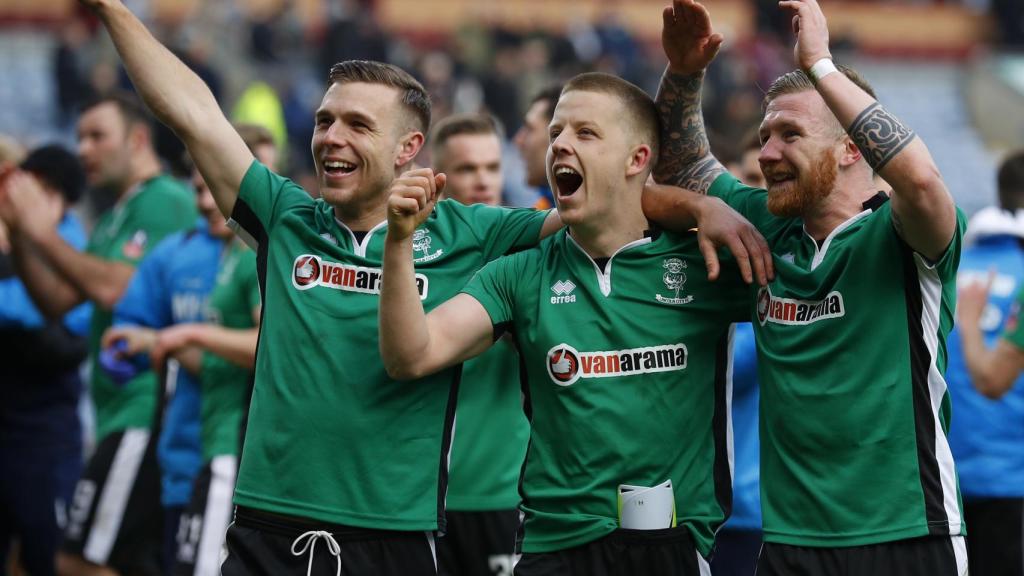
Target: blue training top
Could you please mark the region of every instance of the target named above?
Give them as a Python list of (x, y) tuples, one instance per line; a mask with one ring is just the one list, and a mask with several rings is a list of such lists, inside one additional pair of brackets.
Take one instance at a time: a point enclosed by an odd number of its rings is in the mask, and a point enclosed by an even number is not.
[[(962, 354), (959, 330), (955, 326), (948, 339), (948, 365), (946, 376), (953, 409), (949, 441), (957, 466), (962, 494), (965, 499), (993, 497), (1024, 497), (1024, 388), (1021, 384), (1024, 378), (1018, 378), (1011, 390), (999, 400), (989, 400), (973, 388)], [(975, 245), (963, 251), (958, 274), (958, 285), (973, 281), (986, 282), (991, 269), (998, 271), (982, 321), (982, 328), (987, 347), (994, 347), (1003, 329), (1011, 306), (1024, 280), (1024, 255), (1018, 237), (1009, 235), (981, 236)]]
[(729, 530), (762, 531), (759, 474), (759, 387), (757, 373), (757, 353), (753, 329), (750, 323), (736, 324), (733, 340), (733, 383), (732, 416), (734, 448), (733, 510), (723, 528)]
[[(225, 242), (209, 234), (205, 220), (200, 219), (196, 229), (171, 235), (163, 240), (140, 263), (125, 293), (114, 310), (114, 325), (140, 325), (158, 329), (181, 323), (208, 321), (208, 298), (214, 286)], [(182, 506), (189, 502), (193, 483), (202, 465), (200, 437), (200, 403), (198, 379), (182, 369), (177, 372), (176, 382), (169, 383), (175, 390), (164, 412), (157, 451), (162, 481), (161, 502), (165, 507)]]

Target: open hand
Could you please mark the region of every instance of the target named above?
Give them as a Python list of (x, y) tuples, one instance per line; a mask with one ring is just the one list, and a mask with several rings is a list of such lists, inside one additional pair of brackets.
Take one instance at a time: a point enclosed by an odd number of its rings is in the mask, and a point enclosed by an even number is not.
[(703, 71), (714, 58), (723, 43), (723, 36), (713, 31), (709, 14), (705, 7), (694, 0), (673, 0), (672, 6), (666, 6), (663, 10), (662, 46), (669, 61), (669, 70), (673, 73), (683, 75), (692, 75)]
[(831, 58), (827, 22), (821, 8), (816, 0), (781, 0), (779, 6), (793, 13), (792, 25), (796, 40), (794, 51), (794, 56), (796, 64), (805, 71), (822, 58)]
[(765, 239), (752, 224), (718, 198), (707, 196), (701, 202), (701, 207), (697, 214), (699, 247), (705, 259), (709, 280), (715, 280), (721, 271), (716, 248), (723, 245), (728, 248), (735, 258), (745, 282), (750, 283), (755, 279), (762, 287), (775, 277), (771, 252)]

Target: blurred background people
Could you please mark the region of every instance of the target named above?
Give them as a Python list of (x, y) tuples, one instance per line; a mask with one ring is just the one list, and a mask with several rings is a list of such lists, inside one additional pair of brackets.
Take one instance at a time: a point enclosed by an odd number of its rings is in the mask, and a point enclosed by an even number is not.
[(1024, 280), (1024, 151), (1016, 151), (1003, 161), (997, 175), (999, 205), (986, 208), (972, 216), (966, 233), (971, 246), (963, 251), (958, 279), (961, 291), (958, 306), (958, 324), (950, 335), (947, 379), (955, 415), (950, 426), (950, 446), (957, 461), (968, 530), (969, 559), (972, 575), (1021, 576), (1024, 572), (1024, 414), (1024, 385), (1020, 376), (1024, 366), (1024, 339), (1019, 326)]

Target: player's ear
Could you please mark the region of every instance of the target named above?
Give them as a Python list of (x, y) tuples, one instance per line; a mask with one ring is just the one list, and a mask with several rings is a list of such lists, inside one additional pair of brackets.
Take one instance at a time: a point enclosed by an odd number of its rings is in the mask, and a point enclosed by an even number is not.
[(862, 154), (860, 150), (849, 135), (845, 135), (841, 138), (842, 150), (839, 157), (839, 163), (840, 167), (847, 167), (852, 165), (861, 160)]
[(141, 122), (135, 122), (129, 125), (128, 132), (128, 137), (130, 145), (137, 150), (150, 146), (152, 141), (152, 132), (149, 126)]
[(652, 157), (652, 151), (650, 146), (646, 144), (638, 144), (632, 151), (627, 161), (626, 172), (627, 177), (631, 177), (644, 172), (648, 170)]
[(396, 168), (404, 166), (412, 162), (424, 144), (425, 140), (424, 134), (419, 131), (411, 131), (402, 136), (397, 144), (395, 164)]

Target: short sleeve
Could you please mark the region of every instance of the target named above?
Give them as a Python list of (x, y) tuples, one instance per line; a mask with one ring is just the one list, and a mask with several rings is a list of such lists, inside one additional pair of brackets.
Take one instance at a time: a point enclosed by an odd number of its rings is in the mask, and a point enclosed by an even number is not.
[(461, 291), (468, 294), (481, 303), (490, 316), (492, 325), (496, 326), (513, 321), (518, 287), (529, 284), (524, 275), (530, 252), (523, 252), (499, 258), (490, 262), (477, 272)]
[(168, 238), (141, 261), (122, 297), (115, 306), (113, 325), (122, 325), (126, 324), (147, 326), (153, 328), (161, 328), (172, 324), (171, 312), (167, 305), (166, 288), (163, 273), (167, 268), (168, 258), (173, 256), (174, 250), (180, 243), (181, 235)]
[(924, 267), (935, 270), (942, 282), (954, 282), (959, 265), (963, 244), (963, 239), (966, 229), (966, 217), (959, 207), (956, 207), (956, 226), (953, 236), (945, 251), (937, 261), (931, 263), (922, 255), (915, 252), (915, 256)]
[(275, 173), (255, 159), (247, 171), (240, 185), (236, 202), (231, 215), (230, 222), (246, 243), (255, 248), (260, 243), (260, 239), (268, 235), (276, 220), (277, 215), (291, 207), (304, 203), (313, 203), (312, 198), (304, 189), (290, 180)]
[(540, 232), (550, 211), (540, 211), (529, 208), (516, 208), (498, 207), (479, 204), (464, 206), (454, 201), (449, 201), (453, 209), (471, 228), (480, 241), (484, 251), (486, 260), (490, 260), (537, 245), (540, 239)]

